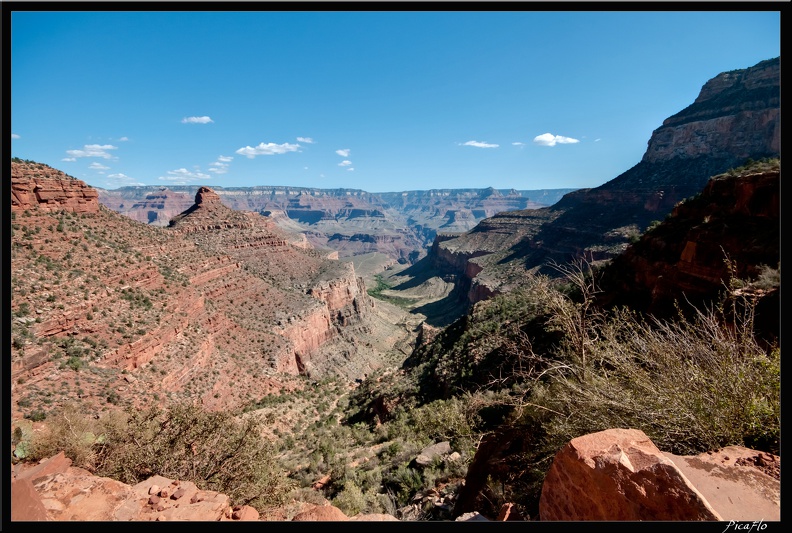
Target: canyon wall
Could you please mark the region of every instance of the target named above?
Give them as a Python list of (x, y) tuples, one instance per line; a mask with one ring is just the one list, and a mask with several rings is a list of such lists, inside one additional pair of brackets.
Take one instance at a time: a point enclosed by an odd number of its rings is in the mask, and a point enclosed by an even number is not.
[[(453, 239), (439, 239), (431, 250), (431, 261), (438, 265), (438, 276), (449, 270), (462, 275), (459, 282), (466, 287), (485, 286), (468, 292), (470, 304), (482, 296), (495, 294), (519, 283), (520, 276), (527, 271), (538, 271), (552, 275), (559, 274), (547, 265), (582, 259), (595, 262), (607, 260), (619, 254), (654, 221), (663, 219), (682, 200), (701, 192), (711, 177), (743, 164), (747, 161), (779, 156), (780, 138), (780, 59), (774, 58), (745, 69), (720, 74), (705, 84), (694, 103), (668, 119), (652, 134), (644, 157), (637, 165), (599, 187), (571, 192), (551, 207), (505, 213), (483, 220), (473, 229)], [(465, 255), (470, 266), (458, 264)]]

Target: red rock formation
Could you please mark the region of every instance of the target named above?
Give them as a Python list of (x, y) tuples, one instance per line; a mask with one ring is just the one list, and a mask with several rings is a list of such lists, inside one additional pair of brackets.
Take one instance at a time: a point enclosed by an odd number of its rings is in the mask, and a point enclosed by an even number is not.
[(198, 489), (194, 482), (173, 480), (156, 475), (142, 482), (132, 486), (107, 478), (94, 476), (84, 469), (74, 467), (62, 452), (33, 467), (20, 464), (12, 475), (12, 520), (49, 521), (246, 521), (259, 519), (258, 512), (249, 506), (241, 505), (233, 506), (228, 496), (212, 491)]
[[(672, 316), (677, 312), (674, 302), (688, 301), (696, 305), (715, 300), (733, 275), (744, 280), (757, 280), (763, 267), (777, 268), (780, 261), (780, 166), (762, 165), (737, 173), (713, 177), (699, 196), (679, 204), (664, 221), (618, 256), (604, 270), (601, 285), (603, 292), (601, 299), (603, 305), (629, 305), (639, 311), (649, 312), (661, 317)], [(769, 339), (779, 336), (777, 310), (770, 309), (758, 324)], [(774, 295), (772, 290), (765, 298), (771, 300)], [(734, 270), (725, 262), (730, 260)]]
[(707, 82), (692, 105), (664, 121), (663, 126), (653, 133), (643, 160), (649, 162), (667, 160), (675, 157), (692, 158), (702, 155), (713, 157), (727, 156), (744, 159), (755, 156), (756, 148), (763, 147), (770, 152), (778, 153), (780, 149), (780, 122), (779, 59), (760, 62), (751, 68), (721, 73)]
[(343, 511), (331, 505), (323, 506), (317, 505), (294, 516), (295, 517), (291, 520), (296, 522), (305, 521), (346, 521), (350, 519)]
[(49, 167), (35, 163), (11, 161), (11, 202), (12, 212), (17, 212), (29, 209), (39, 209), (45, 212), (67, 211), (77, 213), (97, 213), (99, 209), (98, 195), (96, 191), (83, 182)]
[[(210, 189), (201, 190), (194, 208), (182, 214), (170, 228), (151, 227), (100, 208), (90, 216), (61, 216), (40, 207), (14, 213), (12, 244), (12, 310), (14, 314), (11, 355), (13, 420), (40, 409), (50, 412), (77, 398), (87, 410), (151, 402), (196, 401), (209, 410), (234, 409), (249, 404), (251, 398), (279, 390), (291, 379), (288, 374), (333, 372), (337, 345), (340, 363), (356, 365), (356, 335), (367, 327), (361, 322), (374, 307), (351, 264), (327, 259), (324, 253), (302, 247), (304, 240), (279, 229), (270, 218), (233, 211), (221, 204)], [(18, 166), (11, 184), (22, 191), (39, 167), (33, 164)], [(86, 366), (95, 371), (96, 379), (83, 379)], [(41, 391), (47, 391), (48, 404), (41, 403)], [(54, 176), (58, 173), (52, 169), (43, 171)]]

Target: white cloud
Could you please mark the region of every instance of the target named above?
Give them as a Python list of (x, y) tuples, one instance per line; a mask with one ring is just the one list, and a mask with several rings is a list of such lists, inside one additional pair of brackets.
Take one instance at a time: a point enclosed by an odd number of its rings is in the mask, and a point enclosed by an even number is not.
[(315, 142), (312, 138), (308, 137), (298, 137), (295, 139), (299, 142), (303, 142), (309, 144), (314, 144)]
[(98, 157), (106, 159), (111, 159), (114, 157), (106, 150), (114, 150), (118, 148), (112, 145), (103, 145), (94, 144), (90, 145), (85, 145), (82, 150), (68, 150), (65, 152), (74, 158), (89, 157)]
[(228, 171), (228, 164), (221, 162), (213, 162), (208, 166), (213, 167), (207, 170), (216, 174), (226, 174)]
[(600, 142), (601, 140), (601, 138), (596, 138), (594, 142)]
[(110, 167), (105, 166), (97, 162), (94, 162), (90, 164), (88, 168), (95, 170), (106, 170), (110, 168)]
[(296, 144), (282, 143), (284, 144), (266, 143), (261, 142), (258, 146), (254, 147), (247, 146), (243, 148), (238, 149), (235, 153), (246, 156), (251, 159), (259, 155), (268, 155), (281, 154), (296, 151), (300, 148), (300, 144)]
[(213, 120), (208, 116), (202, 116), (200, 117), (195, 116), (191, 117), (186, 117), (181, 120), (182, 123), (200, 124), (213, 123)]
[(116, 173), (114, 174), (110, 174), (105, 177), (105, 181), (109, 188), (115, 188), (125, 186), (142, 186), (146, 184), (139, 182), (132, 178), (122, 173)]
[(21, 137), (18, 134), (12, 133), (11, 136), (12, 139), (18, 139)]
[(354, 167), (351, 167), (346, 170), (348, 171), (353, 171), (355, 170)]
[(161, 176), (157, 179), (171, 182), (174, 184), (183, 185), (194, 181), (205, 180), (211, 177), (210, 176), (199, 171), (192, 172), (184, 168), (182, 168), (175, 170), (167, 171), (168, 176)]
[(129, 140), (128, 137), (124, 136), (118, 139), (118, 140), (122, 142), (128, 141)]
[(335, 151), (335, 153), (343, 157), (348, 157), (351, 151), (350, 149), (340, 149)]
[(229, 162), (233, 160), (233, 157), (223, 156), (222, 155), (218, 157), (217, 161), (210, 163), (209, 166), (212, 167), (207, 170), (216, 174), (225, 174), (228, 172)]
[(352, 162), (348, 160), (345, 160), (338, 164), (338, 166), (348, 166), (352, 164)]
[(72, 162), (76, 161), (76, 158), (72, 157), (68, 157), (70, 158), (65, 158), (61, 159), (61, 161)]
[(512, 142), (512, 145), (517, 146), (523, 146), (526, 144), (522, 142)]
[(545, 146), (549, 146), (551, 147), (557, 144), (571, 144), (581, 142), (577, 139), (571, 138), (558, 135), (554, 135), (550, 133), (545, 133), (534, 138), (533, 142), (540, 145)]
[(497, 144), (491, 144), (489, 143), (472, 140), (464, 143), (461, 143), (462, 146), (471, 146), (481, 148), (495, 148), (500, 146)]

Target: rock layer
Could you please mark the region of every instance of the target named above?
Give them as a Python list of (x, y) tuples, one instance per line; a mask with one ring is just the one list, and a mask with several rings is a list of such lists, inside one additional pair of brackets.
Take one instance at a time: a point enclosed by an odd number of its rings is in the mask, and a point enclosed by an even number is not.
[[(179, 401), (199, 402), (208, 410), (239, 409), (269, 393), (295, 386), (292, 377), (301, 374), (316, 377), (335, 375), (351, 379), (381, 365), (396, 344), (399, 351), (412, 333), (396, 319), (385, 325), (351, 263), (326, 258), (326, 254), (305, 246), (303, 237), (286, 232), (265, 216), (231, 210), (209, 188), (199, 192), (195, 205), (176, 218), (170, 228), (158, 228), (130, 220), (97, 205), (97, 212), (51, 211), (51, 204), (20, 204), (12, 225), (12, 346), (10, 358), (13, 419), (56, 410), (77, 397), (87, 411)], [(11, 181), (18, 191), (33, 179), (26, 173), (38, 171), (37, 163), (21, 167)], [(61, 176), (62, 188), (75, 185), (69, 177)]]
[(98, 195), (96, 190), (79, 180), (42, 164), (23, 161), (11, 161), (11, 206), (12, 212), (19, 212), (34, 208), (47, 212), (67, 211), (77, 213), (96, 213), (99, 209)]

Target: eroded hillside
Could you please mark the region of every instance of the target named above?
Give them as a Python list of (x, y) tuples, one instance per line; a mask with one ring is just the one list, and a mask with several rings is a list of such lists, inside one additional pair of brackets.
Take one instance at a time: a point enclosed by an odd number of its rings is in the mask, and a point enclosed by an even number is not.
[(262, 215), (234, 211), (222, 205), (211, 190), (201, 190), (194, 206), (165, 229), (130, 220), (99, 205), (95, 192), (80, 181), (38, 163), (16, 161), (12, 163), (12, 387), (14, 416), (41, 417), (74, 397), (98, 411), (118, 405), (197, 401), (209, 410), (242, 408), (272, 391), (293, 388), (296, 377), (339, 375), (350, 380), (403, 355), (409, 344), (411, 326), (393, 310), (381, 314), (350, 263), (330, 259), (313, 249), (300, 234), (289, 234)]

